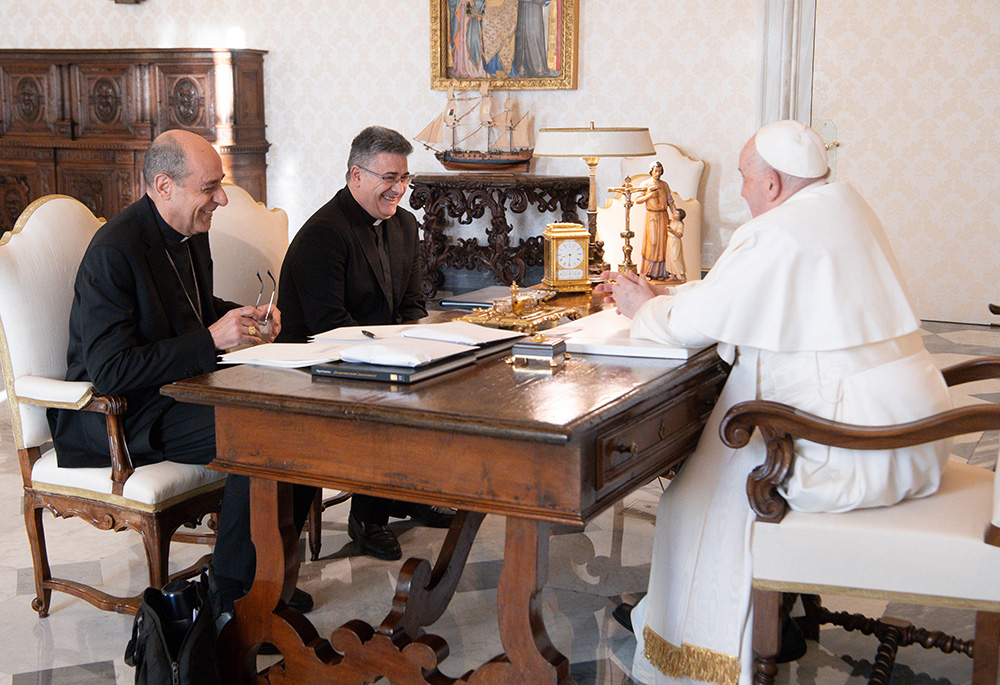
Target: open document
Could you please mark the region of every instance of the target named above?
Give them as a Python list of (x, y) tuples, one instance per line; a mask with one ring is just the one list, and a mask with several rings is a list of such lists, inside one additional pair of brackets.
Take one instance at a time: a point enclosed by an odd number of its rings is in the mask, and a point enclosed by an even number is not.
[(686, 359), (698, 353), (702, 348), (689, 348), (668, 346), (655, 341), (631, 337), (630, 331), (631, 319), (619, 314), (612, 308), (544, 331), (544, 335), (561, 337), (565, 340), (567, 352), (571, 353), (671, 359)]
[(478, 358), (509, 349), (517, 339), (523, 338), (525, 334), (517, 331), (496, 329), (464, 321), (453, 320), (448, 322), (429, 324), (414, 324), (341, 327), (313, 336), (313, 341), (364, 343), (395, 339), (425, 340), (457, 344), (475, 349)]
[(338, 360), (340, 349), (347, 347), (350, 343), (323, 341), (303, 343), (272, 343), (255, 345), (222, 355), (221, 363), (237, 363), (284, 368), (300, 368)]

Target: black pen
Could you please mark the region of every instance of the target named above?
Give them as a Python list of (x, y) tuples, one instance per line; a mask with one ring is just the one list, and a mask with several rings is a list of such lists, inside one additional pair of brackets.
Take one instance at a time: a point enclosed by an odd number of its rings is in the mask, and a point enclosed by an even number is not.
[(369, 338), (374, 339), (377, 337), (375, 334), (367, 330), (362, 329), (361, 332), (364, 335)]

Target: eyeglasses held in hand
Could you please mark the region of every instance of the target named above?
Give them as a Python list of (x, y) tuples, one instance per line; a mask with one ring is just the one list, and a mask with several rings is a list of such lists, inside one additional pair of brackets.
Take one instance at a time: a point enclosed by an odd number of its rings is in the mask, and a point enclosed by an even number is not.
[[(269, 278), (272, 284), (272, 292), (270, 296), (265, 317), (265, 322), (269, 320), (272, 306), (276, 291), (276, 282), (270, 270), (266, 270), (266, 274)], [(260, 284), (260, 291), (255, 306), (255, 308), (259, 307), (264, 290), (265, 285), (260, 273), (257, 270), (256, 275)]]
[(405, 188), (413, 179), (413, 174), (407, 173), (400, 175), (391, 173), (381, 174), (366, 168), (360, 165), (356, 165), (362, 170), (378, 178), (391, 186), (401, 182)]

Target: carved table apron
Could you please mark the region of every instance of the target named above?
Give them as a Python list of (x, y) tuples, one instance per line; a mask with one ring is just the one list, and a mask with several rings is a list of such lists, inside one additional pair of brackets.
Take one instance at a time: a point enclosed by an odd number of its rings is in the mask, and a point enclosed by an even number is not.
[[(550, 523), (582, 524), (691, 453), (725, 378), (725, 369), (712, 348), (686, 361), (574, 356), (555, 374), (522, 373), (495, 356), (448, 374), (407, 386), (337, 379), (312, 380), (306, 373), (241, 365), (166, 386), (164, 393), (179, 400), (216, 406), (218, 456), (211, 466), (251, 477), (251, 527), (258, 558), (255, 583), (219, 636), (219, 662), (224, 683), (252, 682), (260, 643), (276, 644), (284, 659), (261, 674), (272, 683), (365, 683), (383, 675), (394, 683), (570, 683), (568, 660), (552, 645), (543, 624), (540, 591), (546, 582)], [(411, 557), (402, 567), (391, 611), (378, 627), (353, 619), (323, 638), (306, 618), (284, 604), (297, 584), (299, 544), (291, 518), (291, 483), (302, 483), (460, 509), (435, 564)], [(506, 516), (505, 553), (498, 589), (497, 611), (503, 654), (459, 678), (447, 678), (436, 669), (449, 652), (444, 639), (423, 631), (443, 614), (455, 590), (478, 527), (487, 513)]]
[[(512, 228), (506, 217), (508, 202), (511, 213), (523, 213), (530, 205), (536, 205), (539, 213), (561, 211), (558, 221), (580, 223), (578, 209), (586, 209), (588, 205), (588, 177), (565, 177), (528, 174), (478, 173), (458, 174), (417, 174), (412, 184), (410, 204), (414, 209), (423, 209), (421, 256), (425, 270), (424, 291), (431, 298), (444, 283), (443, 266), (467, 269), (485, 269), (491, 271), (499, 281), (524, 283), (527, 267), (541, 265), (543, 260), (541, 231), (513, 246), (510, 239)], [(452, 241), (446, 233), (447, 216), (464, 225), (484, 216), (487, 209), (492, 217), (487, 233), (487, 245), (480, 245), (476, 237)]]

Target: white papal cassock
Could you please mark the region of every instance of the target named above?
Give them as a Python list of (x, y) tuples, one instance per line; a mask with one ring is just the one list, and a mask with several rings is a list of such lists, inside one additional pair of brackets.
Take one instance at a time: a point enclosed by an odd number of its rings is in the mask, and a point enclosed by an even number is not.
[[(804, 188), (777, 207), (742, 225), (705, 279), (676, 288), (673, 295), (654, 298), (637, 310), (631, 335), (676, 345), (697, 346), (718, 342), (720, 355), (734, 367), (695, 451), (660, 499), (648, 593), (631, 615), (638, 642), (632, 678), (645, 683), (687, 682), (750, 683), (752, 675), (750, 632), (752, 563), (749, 547), (754, 522), (744, 489), (748, 473), (765, 459), (764, 443), (756, 433), (749, 446), (735, 451), (722, 444), (718, 427), (725, 412), (737, 402), (754, 399), (776, 400), (824, 417), (857, 424), (882, 425), (918, 419), (951, 407), (949, 392), (920, 339), (919, 326), (882, 227), (873, 211), (850, 184), (818, 182)], [(797, 463), (781, 491), (793, 509), (812, 511), (846, 511), (854, 508), (891, 505), (905, 498), (926, 496), (936, 491), (950, 450), (948, 441), (903, 450), (861, 453), (796, 440)]]

